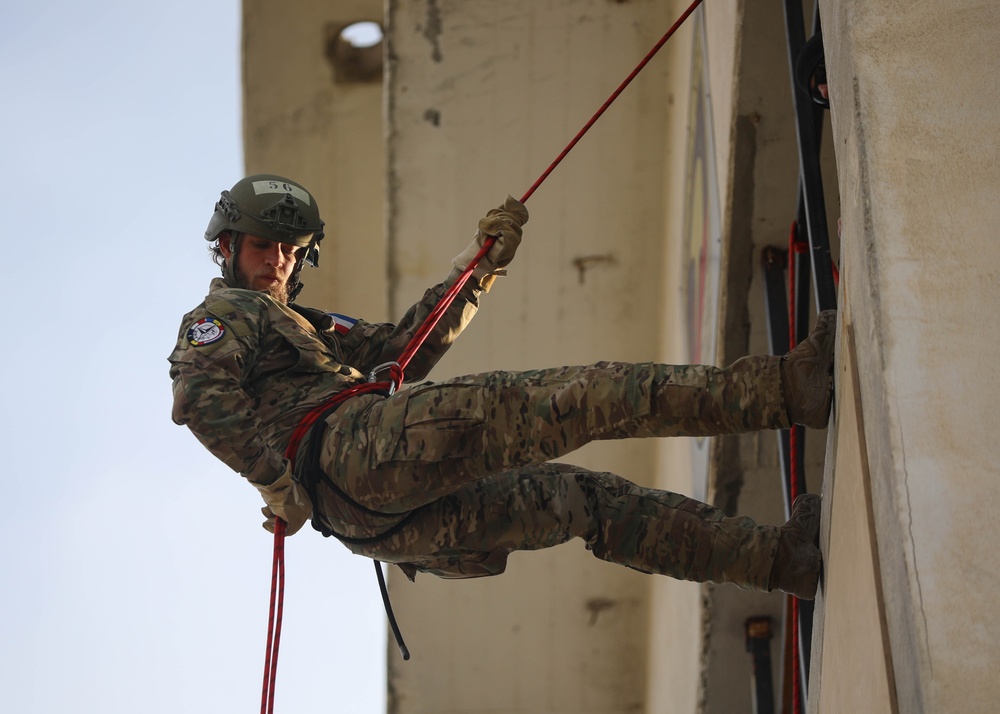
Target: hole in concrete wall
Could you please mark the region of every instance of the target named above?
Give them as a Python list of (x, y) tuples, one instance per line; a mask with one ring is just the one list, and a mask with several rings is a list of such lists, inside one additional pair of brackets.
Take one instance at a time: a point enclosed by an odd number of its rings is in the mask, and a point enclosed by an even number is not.
[(346, 24), (332, 24), (327, 27), (326, 55), (334, 69), (334, 81), (338, 83), (369, 83), (378, 82), (382, 80), (384, 33), (380, 24), (372, 21), (358, 21)]

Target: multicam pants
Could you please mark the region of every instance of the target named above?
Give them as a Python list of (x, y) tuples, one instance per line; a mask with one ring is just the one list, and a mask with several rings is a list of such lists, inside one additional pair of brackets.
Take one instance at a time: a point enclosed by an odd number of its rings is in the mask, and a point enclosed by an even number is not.
[(523, 372), (492, 372), (414, 386), (387, 398), (368, 395), (349, 400), (328, 418), (318, 461), (324, 476), (313, 489), (316, 527), (340, 536), (355, 553), (398, 564), (412, 577), (417, 570), (452, 578), (502, 573), (509, 552), (550, 547), (578, 536), (598, 557), (643, 571), (698, 581), (730, 582), (756, 589), (765, 588), (777, 545), (777, 529), (742, 518), (728, 518), (718, 509), (671, 492), (640, 487), (620, 477), (550, 462), (594, 440), (660, 436), (707, 436), (789, 426), (781, 395), (777, 357), (746, 357), (727, 368), (611, 363)]

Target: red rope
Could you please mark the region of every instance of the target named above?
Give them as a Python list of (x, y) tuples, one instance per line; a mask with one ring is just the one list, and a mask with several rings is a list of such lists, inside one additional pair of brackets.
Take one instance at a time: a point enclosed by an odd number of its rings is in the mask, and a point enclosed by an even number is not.
[(399, 361), (399, 380), (397, 387), (401, 385), (403, 373), (409, 362), (449, 308), (472, 274), (474, 269), (497, 240), (495, 236), (488, 236), (479, 252), (449, 288), (418, 329), (400, 356)]
[[(525, 203), (589, 130), (699, 5), (704, 0), (695, 0), (691, 4), (600, 107), (524, 194), (520, 199), (521, 203)], [(424, 322), (400, 357), (400, 368), (403, 372), (408, 363), (448, 309), (471, 275), (475, 267), (496, 241), (495, 237), (490, 236), (486, 240), (481, 250), (445, 294), (442, 299)]]
[[(285, 525), (282, 519), (275, 517), (274, 550), (269, 621), (261, 710), (261, 714), (272, 714), (283, 603), (284, 573), (284, 547)], [(454, 301), (471, 276), (475, 268), (498, 239), (488, 235), (480, 251), (448, 289), (416, 331), (390, 372), (391, 385), (397, 389), (402, 385), (405, 368)], [(653, 57), (704, 0), (696, 0), (690, 5), (562, 151), (523, 195), (520, 203), (526, 203), (529, 198)], [(389, 391), (390, 382), (362, 383), (335, 395), (331, 399), (312, 410), (299, 422), (286, 448), (285, 457), (293, 462), (300, 443), (321, 413), (329, 407), (355, 395), (375, 391)]]
[(268, 622), (268, 631), (262, 689), (261, 714), (273, 713), (277, 666), (283, 608), (284, 572), (284, 552), (285, 522), (277, 516), (274, 520), (274, 546), (271, 583), (271, 595)]
[[(281, 518), (275, 517), (273, 556), (268, 628), (262, 691), (261, 714), (272, 714), (283, 608), (283, 595), (285, 574), (284, 565), (284, 547), (286, 524)], [(285, 450), (285, 456), (293, 464), (301, 441), (318, 418), (327, 408), (359, 394), (374, 392), (387, 392), (390, 386), (388, 382), (366, 383), (358, 384), (337, 394), (305, 415), (294, 431)]]
[(597, 111), (522, 197), (521, 202), (525, 202), (580, 140), (591, 127), (610, 106), (638, 74), (702, 2), (702, 0), (695, 0), (674, 23), (666, 33), (653, 47), (628, 76), (600, 107)]
[(294, 462), (301, 441), (322, 413), (328, 408), (356, 395), (374, 392), (387, 392), (390, 386), (388, 382), (378, 382), (374, 383), (362, 382), (334, 395), (330, 399), (314, 408), (303, 417), (289, 439), (284, 455), (290, 462)]

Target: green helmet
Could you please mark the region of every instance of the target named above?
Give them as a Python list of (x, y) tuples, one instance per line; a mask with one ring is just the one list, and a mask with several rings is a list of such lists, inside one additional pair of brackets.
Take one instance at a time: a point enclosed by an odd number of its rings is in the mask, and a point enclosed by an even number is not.
[[(206, 241), (216, 241), (223, 232), (230, 231), (235, 239), (244, 233), (305, 249), (289, 281), (290, 296), (294, 297), (301, 288), (298, 277), (303, 261), (315, 267), (318, 263), (319, 244), (324, 236), (323, 230), (324, 224), (313, 196), (298, 183), (277, 175), (259, 174), (240, 179), (229, 191), (223, 191), (205, 233)], [(231, 284), (235, 283), (233, 259), (223, 266), (223, 274)], [(238, 249), (238, 240), (234, 240), (234, 253)]]

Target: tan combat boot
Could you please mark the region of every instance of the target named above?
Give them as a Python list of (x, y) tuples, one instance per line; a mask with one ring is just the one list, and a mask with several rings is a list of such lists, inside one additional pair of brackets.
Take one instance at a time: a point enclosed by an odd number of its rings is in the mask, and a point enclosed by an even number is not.
[(782, 391), (789, 420), (794, 424), (801, 424), (813, 429), (821, 429), (828, 426), (832, 397), (835, 332), (837, 312), (833, 309), (820, 313), (813, 331), (807, 339), (781, 358), (780, 365)]
[(802, 494), (796, 498), (792, 506), (790, 518), (779, 530), (779, 539), (777, 553), (771, 570), (768, 590), (777, 589), (807, 600), (814, 600), (822, 564), (822, 556), (818, 546), (818, 538), (821, 508), (821, 497), (815, 494)]

